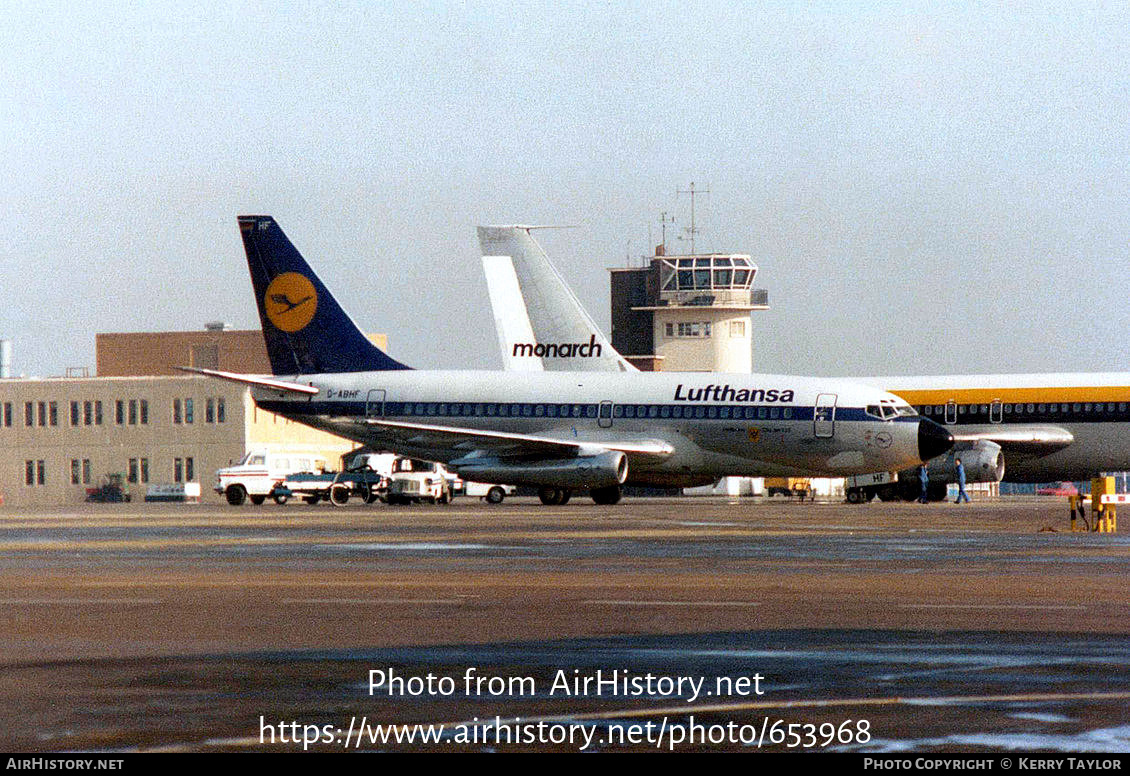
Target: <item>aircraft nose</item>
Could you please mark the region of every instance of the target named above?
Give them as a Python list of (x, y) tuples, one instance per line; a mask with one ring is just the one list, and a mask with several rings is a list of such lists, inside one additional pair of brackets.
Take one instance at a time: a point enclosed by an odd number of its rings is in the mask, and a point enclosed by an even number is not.
[(923, 461), (927, 461), (945, 453), (954, 445), (953, 435), (940, 425), (928, 419), (923, 418), (919, 420), (918, 437), (919, 458)]

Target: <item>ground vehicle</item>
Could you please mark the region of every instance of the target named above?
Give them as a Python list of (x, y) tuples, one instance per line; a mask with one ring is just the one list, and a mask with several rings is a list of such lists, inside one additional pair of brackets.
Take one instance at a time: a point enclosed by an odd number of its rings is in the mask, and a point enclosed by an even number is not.
[(1062, 481), (1050, 486), (1039, 488), (1035, 491), (1037, 495), (1070, 496), (1080, 495), (1078, 489), (1072, 482)]
[(111, 473), (104, 476), (98, 488), (87, 488), (86, 502), (114, 503), (130, 502), (131, 498), (124, 473)]
[(309, 505), (325, 499), (336, 505), (346, 504), (353, 495), (370, 504), (386, 498), (388, 479), (395, 456), (388, 454), (360, 453), (348, 453), (342, 456), (342, 465), (340, 471), (320, 471), (300, 472), (288, 476), (274, 488), (271, 494), (279, 503), (284, 503), (287, 498), (298, 496)]
[(226, 497), (229, 504), (236, 506), (243, 504), (248, 498), (256, 505), (261, 504), (271, 495), (277, 503), (285, 503), (288, 496), (275, 489), (288, 475), (298, 472), (318, 472), (326, 470), (325, 461), (314, 454), (307, 454), (256, 450), (247, 453), (239, 463), (217, 470), (217, 478), (213, 489)]
[(397, 458), (393, 465), (388, 487), (387, 500), (390, 505), (399, 505), (423, 502), (445, 504), (450, 502), (454, 494), (452, 482), (453, 478), (442, 464), (410, 458)]
[(815, 498), (810, 478), (776, 477), (764, 478), (765, 494), (767, 498), (777, 495), (782, 495), (786, 497), (796, 496), (801, 502), (808, 498)]
[(513, 496), (517, 490), (516, 486), (464, 481), (458, 478), (453, 481), (453, 494), (479, 498), (493, 504), (501, 503), (506, 496)]

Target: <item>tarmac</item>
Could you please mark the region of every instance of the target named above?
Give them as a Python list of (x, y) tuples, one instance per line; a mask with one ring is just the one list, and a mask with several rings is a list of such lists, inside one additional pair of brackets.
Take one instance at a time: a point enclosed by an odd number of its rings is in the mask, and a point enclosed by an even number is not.
[[(1123, 534), (1071, 533), (1065, 498), (1015, 498), (961, 505), (799, 503), (759, 499), (628, 499), (610, 508), (579, 498), (558, 508), (519, 498), (494, 506), (464, 498), (447, 507), (125, 504), (0, 511), (0, 748), (19, 751), (124, 750), (615, 750), (1118, 751), (1130, 749), (1130, 644), (1125, 581), (1130, 570), (1130, 538)], [(433, 725), (434, 741), (398, 740), (382, 725)]]

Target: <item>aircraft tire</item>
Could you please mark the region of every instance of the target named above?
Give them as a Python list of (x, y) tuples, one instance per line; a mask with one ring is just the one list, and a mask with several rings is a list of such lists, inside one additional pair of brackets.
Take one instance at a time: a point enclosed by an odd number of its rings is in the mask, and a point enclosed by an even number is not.
[(617, 485), (600, 488), (595, 488), (590, 490), (590, 495), (596, 505), (612, 505), (616, 504), (620, 501), (622, 494), (621, 488)]
[(562, 504), (565, 497), (563, 489), (548, 486), (539, 488), (538, 494), (541, 501), (544, 505), (551, 506)]

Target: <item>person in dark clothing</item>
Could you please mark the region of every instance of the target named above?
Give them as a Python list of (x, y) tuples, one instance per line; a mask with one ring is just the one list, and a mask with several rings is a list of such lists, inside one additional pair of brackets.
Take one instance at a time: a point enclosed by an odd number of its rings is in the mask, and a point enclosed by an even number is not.
[(918, 467), (918, 474), (920, 486), (920, 495), (918, 501), (923, 504), (928, 503), (928, 476), (927, 467), (923, 464)]
[(967, 503), (971, 501), (965, 490), (966, 477), (964, 468), (960, 458), (955, 459), (955, 477), (958, 487), (958, 494), (954, 503), (961, 503), (963, 499)]

